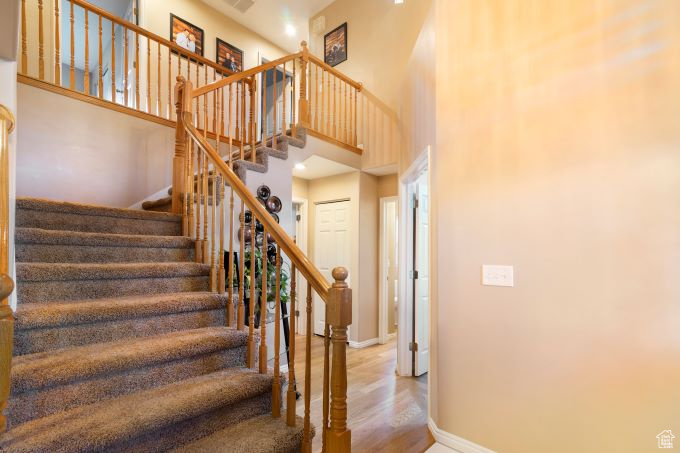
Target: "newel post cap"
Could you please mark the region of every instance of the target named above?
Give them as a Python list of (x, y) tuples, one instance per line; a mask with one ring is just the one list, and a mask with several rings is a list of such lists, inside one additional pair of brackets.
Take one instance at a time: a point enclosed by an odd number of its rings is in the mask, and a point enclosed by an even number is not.
[(352, 291), (349, 287), (346, 281), (348, 274), (348, 270), (343, 267), (337, 267), (332, 270), (332, 275), (335, 281), (332, 285), (329, 291), (329, 296), (327, 310), (327, 322), (334, 327), (346, 327), (350, 325), (352, 320)]

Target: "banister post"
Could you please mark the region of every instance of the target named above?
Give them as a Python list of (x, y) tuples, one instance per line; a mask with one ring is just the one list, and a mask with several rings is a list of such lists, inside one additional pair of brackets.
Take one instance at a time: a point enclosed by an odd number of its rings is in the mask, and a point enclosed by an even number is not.
[(177, 120), (176, 124), (175, 143), (175, 149), (173, 161), (172, 202), (172, 213), (177, 214), (182, 214), (182, 195), (185, 190), (185, 183), (187, 175), (185, 173), (185, 160), (187, 157), (186, 149), (187, 141), (187, 136), (183, 121), (185, 112), (191, 112), (191, 82), (185, 80), (183, 76), (177, 76), (177, 82), (175, 88), (175, 101)]
[(298, 122), (303, 127), (309, 127), (309, 102), (307, 98), (307, 67), (309, 60), (309, 52), (306, 40), (302, 41), (301, 44), (302, 49), (300, 87), (300, 93), (298, 115), (299, 115)]
[(0, 104), (0, 433), (5, 432), (6, 428), (6, 419), (4, 415), (10, 392), (10, 373), (12, 358), (14, 319), (13, 311), (9, 304), (9, 296), (14, 288), (14, 283), (8, 275), (9, 267), (9, 176), (9, 135), (14, 128), (15, 118), (11, 111)]
[(332, 275), (335, 281), (329, 291), (327, 306), (327, 323), (331, 326), (332, 358), (330, 417), (330, 426), (326, 433), (326, 443), (329, 453), (342, 453), (351, 452), (351, 432), (347, 427), (347, 379), (346, 356), (347, 330), (352, 320), (352, 292), (347, 283), (348, 271), (342, 267), (333, 268)]

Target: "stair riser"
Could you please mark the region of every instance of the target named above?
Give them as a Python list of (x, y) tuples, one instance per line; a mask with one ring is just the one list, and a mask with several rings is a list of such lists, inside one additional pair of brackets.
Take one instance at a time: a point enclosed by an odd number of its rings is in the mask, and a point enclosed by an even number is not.
[[(267, 392), (257, 396), (224, 407), (220, 409), (147, 434), (111, 448), (108, 452), (135, 453), (162, 452), (189, 443), (252, 417), (271, 413), (271, 393)], [(224, 451), (230, 451), (226, 445)]]
[(19, 281), (17, 287), (17, 296), (19, 303), (38, 303), (48, 301), (62, 301), (138, 295), (145, 295), (178, 292), (209, 291), (209, 276), (196, 276), (194, 277), (146, 278), (128, 279), (92, 280), (46, 281)]
[(216, 353), (201, 355), (187, 359), (163, 363), (142, 368), (137, 368), (115, 373), (109, 373), (66, 384), (21, 393), (13, 392), (9, 402), (8, 421), (12, 427), (21, 423), (82, 405), (89, 404), (127, 394), (210, 373), (230, 367), (244, 366), (246, 358), (246, 345), (224, 350)]
[(61, 212), (48, 212), (26, 209), (18, 209), (16, 215), (16, 227), (22, 227), (39, 228), (53, 230), (66, 230), (84, 232), (94, 232), (124, 234), (159, 235), (164, 235), (168, 236), (181, 234), (181, 221), (165, 221), (116, 217), (85, 215)]
[(140, 338), (178, 331), (216, 326), (222, 326), (226, 324), (224, 307), (219, 309), (167, 314), (163, 316), (145, 317), (106, 322), (36, 329), (16, 330), (14, 338), (14, 352), (15, 356), (76, 346), (135, 338)]
[(164, 248), (130, 247), (79, 246), (73, 245), (30, 244), (16, 244), (16, 261), (21, 262), (75, 263), (132, 262), (182, 262), (194, 260), (194, 248)]

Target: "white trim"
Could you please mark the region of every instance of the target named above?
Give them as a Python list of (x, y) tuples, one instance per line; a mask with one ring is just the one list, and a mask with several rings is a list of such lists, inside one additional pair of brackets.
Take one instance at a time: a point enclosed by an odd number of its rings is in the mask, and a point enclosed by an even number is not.
[(395, 332), (387, 334), (387, 339), (389, 340), (393, 339), (397, 336), (397, 332)]
[(348, 344), (350, 348), (359, 349), (367, 347), (378, 344), (379, 340), (376, 336), (376, 338), (371, 339), (360, 342), (353, 341), (349, 341)]
[(399, 207), (398, 196), (380, 197), (379, 242), (379, 340), (380, 344), (385, 344), (393, 334), (388, 334), (388, 320), (389, 318), (388, 311), (390, 304), (387, 298), (388, 291), (386, 290), (387, 272), (386, 261), (387, 263), (387, 246), (386, 221), (385, 214), (387, 203), (391, 202), (395, 202), (395, 209), (396, 221), (399, 222)]
[(433, 436), (437, 442), (460, 453), (495, 453), (494, 451), (465, 439), (442, 430), (438, 427), (431, 417), (428, 420), (428, 426)]
[[(411, 333), (410, 311), (411, 303), (408, 289), (409, 251), (409, 235), (411, 228), (408, 221), (410, 217), (409, 210), (409, 185), (418, 178), (423, 171), (429, 168), (431, 149), (429, 145), (414, 161), (406, 171), (400, 176), (399, 193), (400, 202), (398, 207), (400, 212), (399, 219), (399, 292), (398, 297), (399, 303), (398, 312), (397, 347), (397, 373), (401, 376), (412, 376), (411, 354), (408, 347)], [(431, 187), (431, 172), (428, 172), (428, 187)], [(432, 318), (430, 315), (430, 333), (431, 329)], [(429, 391), (429, 372), (428, 374), (428, 393)], [(428, 396), (428, 407), (430, 405)]]
[[(301, 204), (300, 211), (301, 218), (300, 225), (299, 235), (296, 230), (296, 236), (297, 244), (306, 257), (308, 254), (308, 200), (304, 198), (292, 197), (292, 203)], [(297, 334), (306, 335), (306, 310), (301, 309), (305, 307), (299, 307), (300, 315), (296, 320), (296, 326)], [(303, 284), (298, 284), (296, 296), (301, 305), (306, 299), (307, 286)], [(300, 271), (296, 271), (297, 275), (296, 278), (297, 282), (302, 282), (303, 278)], [(298, 223), (294, 221), (294, 228)], [(294, 306), (293, 311), (296, 310)]]

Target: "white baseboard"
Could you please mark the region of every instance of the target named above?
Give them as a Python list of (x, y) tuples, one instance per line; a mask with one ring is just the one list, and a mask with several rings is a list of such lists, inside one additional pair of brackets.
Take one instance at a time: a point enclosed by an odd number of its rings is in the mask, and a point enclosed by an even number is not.
[(352, 348), (358, 349), (363, 348), (374, 345), (379, 343), (379, 339), (377, 337), (372, 339), (371, 339), (360, 342), (352, 341), (350, 340), (348, 343), (349, 347)]
[(433, 436), (437, 442), (452, 449), (456, 452), (463, 453), (495, 453), (494, 451), (482, 446), (442, 430), (438, 428), (435, 422), (430, 417), (428, 420), (428, 426)]

